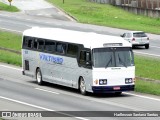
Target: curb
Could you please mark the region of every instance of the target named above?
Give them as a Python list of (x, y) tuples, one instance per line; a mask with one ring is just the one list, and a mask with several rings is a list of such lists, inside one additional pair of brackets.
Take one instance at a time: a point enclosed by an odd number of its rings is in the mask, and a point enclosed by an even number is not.
[[(77, 19), (65, 11), (54, 4), (49, 2), (51, 4), (58, 10), (63, 13), (64, 13), (65, 16), (71, 20), (71, 21), (75, 22), (79, 21)], [(48, 1), (47, 0), (47, 2), (48, 2)]]

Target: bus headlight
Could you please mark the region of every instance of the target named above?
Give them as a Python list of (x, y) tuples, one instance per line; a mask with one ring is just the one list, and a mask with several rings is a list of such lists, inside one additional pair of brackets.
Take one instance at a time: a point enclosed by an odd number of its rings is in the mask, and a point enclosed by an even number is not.
[(133, 83), (133, 79), (131, 78), (125, 78), (125, 83), (128, 84)]
[(107, 79), (99, 79), (99, 85), (106, 85), (107, 83)]

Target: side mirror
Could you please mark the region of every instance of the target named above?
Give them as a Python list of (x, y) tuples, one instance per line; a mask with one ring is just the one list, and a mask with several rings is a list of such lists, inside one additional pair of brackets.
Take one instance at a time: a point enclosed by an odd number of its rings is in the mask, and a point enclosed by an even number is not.
[(90, 53), (88, 52), (86, 52), (86, 60), (87, 62), (90, 61)]
[(122, 37), (124, 37), (124, 35), (119, 35)]
[(91, 64), (91, 53), (90, 52), (86, 52), (86, 66), (91, 66), (92, 62)]

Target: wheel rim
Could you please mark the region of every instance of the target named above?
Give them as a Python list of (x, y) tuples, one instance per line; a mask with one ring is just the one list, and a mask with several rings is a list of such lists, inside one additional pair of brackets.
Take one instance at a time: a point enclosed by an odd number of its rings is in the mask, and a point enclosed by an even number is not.
[(80, 86), (81, 92), (84, 93), (86, 89), (85, 85), (85, 81), (82, 79), (81, 78)]
[(41, 74), (38, 70), (37, 75), (37, 82), (40, 83), (41, 81), (41, 77), (42, 79)]

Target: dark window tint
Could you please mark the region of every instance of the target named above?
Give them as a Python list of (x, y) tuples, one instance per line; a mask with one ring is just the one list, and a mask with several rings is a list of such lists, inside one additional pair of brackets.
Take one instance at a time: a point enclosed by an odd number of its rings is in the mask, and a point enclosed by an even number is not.
[(37, 49), (37, 39), (35, 39), (33, 43), (33, 48), (36, 49)]
[(67, 54), (73, 55), (77, 55), (78, 51), (78, 46), (70, 44), (68, 44)]
[(60, 53), (65, 54), (66, 48), (66, 44), (61, 43), (57, 43), (56, 47), (56, 51)]
[(23, 40), (23, 48), (26, 47), (27, 47), (28, 41), (27, 42), (27, 37), (24, 37)]
[(79, 63), (81, 64), (85, 64), (86, 60), (86, 51), (81, 51), (80, 54), (80, 59)]
[(55, 51), (55, 45), (56, 47), (55, 42), (51, 41), (45, 41), (45, 50), (48, 51), (52, 52)]
[(32, 48), (33, 46), (33, 39), (34, 38), (25, 36), (23, 39), (23, 48)]
[(32, 48), (32, 45), (33, 41), (34, 40), (30, 39), (29, 38), (27, 46), (28, 48)]
[(37, 49), (42, 50), (43, 50), (44, 46), (44, 41), (42, 40), (38, 40), (38, 45)]
[(143, 32), (136, 32), (138, 33), (133, 33), (133, 36), (136, 37), (147, 37), (147, 35)]

